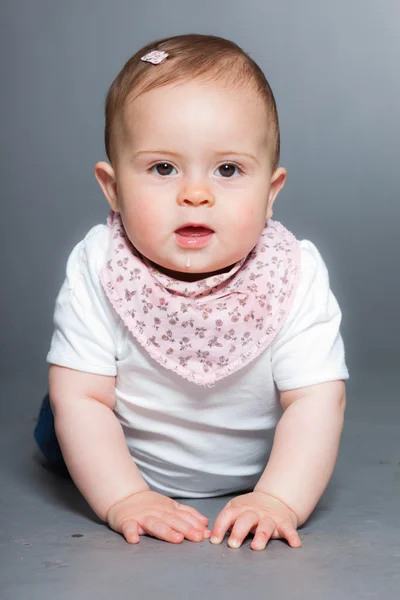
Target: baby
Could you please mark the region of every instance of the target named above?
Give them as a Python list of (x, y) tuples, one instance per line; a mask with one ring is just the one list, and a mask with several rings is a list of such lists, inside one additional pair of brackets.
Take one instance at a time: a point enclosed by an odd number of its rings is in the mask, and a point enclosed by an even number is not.
[[(53, 464), (65, 463), (73, 480), (96, 514), (130, 543), (137, 543), (144, 533), (175, 544), (186, 540), (220, 543), (229, 529), (229, 547), (238, 548), (249, 533), (253, 534), (251, 549), (263, 550), (269, 539), (285, 538), (292, 548), (302, 545), (297, 530), (309, 517), (329, 482), (336, 461), (343, 423), (346, 400), (344, 380), (349, 378), (340, 331), (341, 311), (330, 288), (327, 267), (313, 242), (298, 239), (280, 223), (272, 219), (274, 203), (286, 180), (286, 170), (279, 166), (279, 126), (274, 96), (262, 71), (252, 59), (233, 42), (214, 36), (191, 34), (155, 41), (141, 49), (127, 62), (110, 87), (106, 101), (105, 145), (109, 162), (97, 162), (94, 173), (111, 208), (107, 224), (95, 225), (69, 255), (65, 279), (56, 301), (53, 334), (49, 356), (49, 393), (44, 401), (34, 435), (44, 455)], [(202, 498), (233, 494), (209, 531), (207, 516), (173, 498)]]

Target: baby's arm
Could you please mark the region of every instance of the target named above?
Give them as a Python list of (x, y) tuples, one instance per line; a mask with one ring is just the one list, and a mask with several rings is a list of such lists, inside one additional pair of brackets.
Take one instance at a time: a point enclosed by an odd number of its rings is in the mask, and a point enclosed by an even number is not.
[(292, 510), (297, 517), (297, 524), (301, 525), (307, 520), (324, 491), (332, 475), (337, 457), (340, 439), (343, 427), (346, 398), (345, 386), (343, 380), (339, 380), (281, 392), (281, 402), (285, 411), (277, 426), (273, 446), (268, 463), (254, 491), (263, 492), (280, 500)]
[(49, 371), (49, 394), (55, 421), (55, 429), (67, 467), (75, 483), (93, 510), (101, 519), (106, 520), (108, 510), (116, 503), (132, 494), (149, 489), (129, 453), (121, 426), (113, 412), (115, 401), (115, 377), (83, 372), (51, 364)]
[(122, 534), (128, 542), (139, 543), (139, 535), (148, 534), (172, 543), (181, 543), (184, 538), (198, 542), (211, 535), (207, 527), (208, 519), (192, 507), (184, 505), (164, 495), (151, 491), (131, 457), (124, 436), (122, 428), (113, 411), (115, 404), (115, 377), (87, 373), (51, 364), (49, 371), (49, 394), (55, 422), (55, 429), (67, 467), (76, 485), (96, 514), (116, 531)]

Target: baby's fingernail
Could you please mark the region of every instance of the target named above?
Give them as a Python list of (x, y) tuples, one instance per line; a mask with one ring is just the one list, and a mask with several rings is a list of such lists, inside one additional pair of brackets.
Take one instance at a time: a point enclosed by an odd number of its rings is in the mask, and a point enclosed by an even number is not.
[(205, 529), (204, 532), (204, 537), (209, 538), (211, 534), (211, 531), (207, 529)]
[(220, 539), (218, 537), (214, 536), (210, 538), (210, 542), (213, 544), (218, 544), (220, 543)]
[(228, 541), (228, 545), (232, 548), (239, 548), (240, 544), (240, 542), (238, 540), (234, 539)]

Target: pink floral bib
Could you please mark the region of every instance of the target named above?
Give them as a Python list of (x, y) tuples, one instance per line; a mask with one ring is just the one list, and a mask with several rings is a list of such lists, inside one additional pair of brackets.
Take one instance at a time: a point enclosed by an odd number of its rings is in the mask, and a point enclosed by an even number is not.
[(230, 271), (193, 282), (185, 282), (171, 278), (159, 271), (134, 248), (126, 234), (119, 214), (111, 211), (107, 220), (110, 236), (108, 261), (101, 271), (100, 280), (112, 305), (130, 331), (151, 357), (164, 367), (197, 384), (211, 386), (217, 381), (242, 368), (268, 348), (278, 333), (292, 305), (300, 274), (300, 245), (297, 239), (280, 223), (269, 218), (257, 244), (247, 256), (232, 267)]

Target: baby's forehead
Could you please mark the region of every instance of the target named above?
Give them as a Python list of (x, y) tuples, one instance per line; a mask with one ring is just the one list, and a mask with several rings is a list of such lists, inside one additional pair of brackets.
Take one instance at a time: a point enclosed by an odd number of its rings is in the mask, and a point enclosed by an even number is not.
[(247, 110), (267, 112), (267, 104), (260, 94), (253, 87), (248, 85), (244, 86), (240, 85), (194, 79), (186, 81), (179, 81), (161, 86), (155, 86), (148, 90), (140, 91), (140, 89), (127, 96), (123, 111), (128, 113), (139, 110), (144, 111), (154, 109), (157, 105), (161, 110), (167, 103), (169, 108), (177, 112), (182, 109), (182, 104), (192, 106), (196, 100), (200, 103), (208, 103), (210, 107), (240, 109), (246, 106)]
[(186, 82), (179, 85), (171, 85), (155, 88), (133, 98), (127, 100), (122, 112), (122, 123), (125, 136), (137, 140), (143, 138), (165, 138), (172, 137), (177, 140), (186, 136), (193, 136), (197, 139), (204, 137), (212, 143), (225, 139), (236, 141), (243, 139), (263, 148), (270, 135), (267, 109), (264, 100), (252, 90), (232, 89), (225, 86), (199, 82)]

